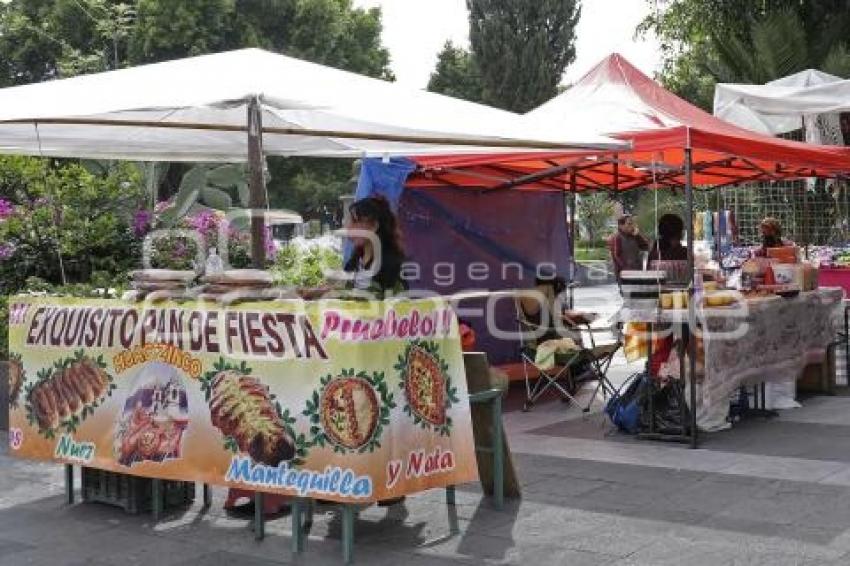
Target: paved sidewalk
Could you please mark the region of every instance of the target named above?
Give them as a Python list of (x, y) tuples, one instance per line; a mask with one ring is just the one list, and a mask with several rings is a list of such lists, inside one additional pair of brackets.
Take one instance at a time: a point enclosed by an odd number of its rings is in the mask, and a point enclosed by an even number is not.
[[(586, 416), (557, 401), (540, 404), (530, 413), (509, 411), (504, 418), (524, 490), (524, 498), (497, 513), (474, 484), (460, 488), (455, 508), (445, 506), (443, 491), (436, 490), (407, 499), (405, 505), (388, 510), (375, 507), (364, 510), (356, 523), (355, 562), (372, 565), (500, 564), (593, 566), (744, 566), (834, 566), (850, 564), (850, 396), (808, 398), (802, 409), (788, 410), (772, 421), (751, 420), (731, 431), (710, 435), (698, 451), (678, 445), (642, 442), (613, 433), (599, 412)], [(197, 504), (166, 516), (159, 524), (152, 524), (149, 516), (129, 516), (114, 508), (94, 504), (65, 506), (61, 467), (12, 459), (4, 448), (0, 450), (0, 565), (202, 565), (340, 564), (340, 520), (332, 508), (320, 508), (304, 556), (292, 557), (288, 517), (268, 521), (266, 541), (255, 542), (247, 519), (228, 517), (222, 510), (224, 489), (216, 489), (214, 505), (206, 512)], [(623, 377), (635, 368), (618, 359), (617, 375)], [(595, 299), (607, 305), (604, 290)]]

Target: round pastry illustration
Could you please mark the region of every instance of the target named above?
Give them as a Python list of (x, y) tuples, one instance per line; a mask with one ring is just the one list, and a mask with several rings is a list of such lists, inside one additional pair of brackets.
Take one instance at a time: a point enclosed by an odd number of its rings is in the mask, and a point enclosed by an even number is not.
[(394, 368), (400, 372), (401, 385), (405, 393), (407, 404), (404, 408), (405, 413), (413, 417), (415, 423), (425, 428), (433, 429), (444, 435), (448, 435), (452, 424), (447, 412), (453, 403), (458, 402), (456, 389), (451, 385), (447, 363), (440, 358), (437, 344), (430, 342), (412, 341), (407, 345)]
[(140, 369), (135, 379), (134, 387), (126, 398), (114, 438), (114, 450), (119, 463), (126, 466), (143, 461), (161, 462), (166, 460), (180, 458), (183, 435), (189, 424), (188, 397), (185, 387), (177, 369), (170, 365), (160, 362), (149, 362)]
[(330, 444), (336, 452), (346, 452), (355, 451), (362, 453), (380, 448), (380, 437), (384, 426), (388, 425), (390, 410), (396, 406), (388, 389), (383, 372), (376, 372), (369, 374), (363, 371), (355, 373), (354, 369), (341, 370), (340, 375), (327, 375), (321, 379), (321, 389), (314, 392), (312, 397), (308, 399), (304, 415), (310, 418), (312, 439), (311, 444), (323, 447)]
[(370, 440), (378, 423), (379, 409), (378, 401), (374, 389), (367, 380), (356, 377), (342, 377), (334, 380), (327, 385), (321, 396), (321, 420), (323, 429), (333, 442), (349, 449), (358, 449)]
[(232, 366), (221, 359), (203, 379), (202, 384), (209, 405), (212, 424), (225, 436), (225, 445), (228, 449), (249, 454), (254, 461), (275, 467), (283, 461), (293, 460), (299, 453), (288, 416), (281, 411), (281, 407), (269, 389), (258, 377), (250, 375), (251, 371), (244, 363), (238, 367)]

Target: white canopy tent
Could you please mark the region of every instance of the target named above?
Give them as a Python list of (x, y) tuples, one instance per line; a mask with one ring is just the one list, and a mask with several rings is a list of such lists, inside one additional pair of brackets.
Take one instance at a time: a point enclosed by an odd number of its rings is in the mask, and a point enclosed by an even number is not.
[[(761, 85), (733, 84), (720, 83), (715, 87), (714, 110), (715, 116), (751, 130), (770, 135), (784, 134), (805, 127), (807, 142), (838, 146), (842, 141), (834, 139), (838, 125), (837, 115), (842, 112), (850, 112), (850, 81), (819, 71), (811, 69)], [(830, 123), (815, 123), (818, 116), (831, 116)]]
[(248, 106), (256, 102), (263, 131), (264, 155), (354, 157), (369, 155), (411, 155), (527, 149), (580, 149), (601, 150), (623, 148), (624, 144), (588, 130), (564, 133), (562, 129), (530, 128), (515, 114), (256, 49), (245, 49), (0, 90), (0, 153), (152, 161), (245, 161), (248, 157), (246, 135)]
[(249, 162), (252, 211), (252, 254), (258, 267), (263, 263), (263, 225), (267, 200), (264, 188), (263, 156), (361, 157), (366, 156), (447, 154), (474, 152), (557, 150), (595, 153), (628, 148), (626, 144), (587, 130), (564, 133), (562, 128), (529, 127), (519, 115), (256, 49), (244, 49), (0, 90), (0, 154), (8, 154), (145, 161)]

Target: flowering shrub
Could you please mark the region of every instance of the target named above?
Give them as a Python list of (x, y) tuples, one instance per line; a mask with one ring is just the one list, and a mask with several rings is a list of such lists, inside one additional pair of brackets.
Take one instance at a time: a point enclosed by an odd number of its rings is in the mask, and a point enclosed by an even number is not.
[(11, 294), (24, 288), (27, 277), (36, 276), (52, 284), (63, 283), (62, 266), (68, 283), (88, 282), (94, 272), (100, 271), (119, 277), (139, 264), (140, 246), (133, 234), (131, 212), (145, 199), (138, 170), (127, 163), (110, 167), (104, 174), (93, 174), (76, 162), (9, 156), (0, 158), (0, 293)]
[[(228, 265), (232, 268), (243, 268), (251, 266), (251, 239), (249, 230), (240, 230), (229, 223), (224, 212), (203, 208), (184, 217), (174, 228), (181, 230), (190, 230), (196, 233), (204, 244), (203, 257), (207, 255), (212, 247), (217, 248), (222, 256), (224, 247), (219, 240), (223, 235), (226, 239)], [(151, 259), (151, 267), (173, 269), (194, 269), (202, 266), (194, 266), (198, 251), (196, 239), (176, 235), (156, 239)], [(172, 201), (161, 201), (154, 207), (154, 213), (142, 209), (135, 213), (133, 223), (134, 231), (142, 239), (151, 230), (159, 226), (160, 216), (173, 207)], [(264, 243), (267, 257), (271, 260), (276, 256), (278, 246), (272, 238), (270, 230), (267, 226)]]

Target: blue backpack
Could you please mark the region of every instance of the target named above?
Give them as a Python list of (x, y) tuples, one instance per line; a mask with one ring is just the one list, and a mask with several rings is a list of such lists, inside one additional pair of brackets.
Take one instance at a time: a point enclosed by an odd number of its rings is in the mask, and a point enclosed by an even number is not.
[(645, 382), (645, 377), (643, 373), (638, 373), (629, 377), (620, 388), (608, 401), (605, 406), (604, 411), (608, 416), (613, 424), (621, 431), (631, 434), (637, 434), (641, 427), (641, 411), (643, 394)]

